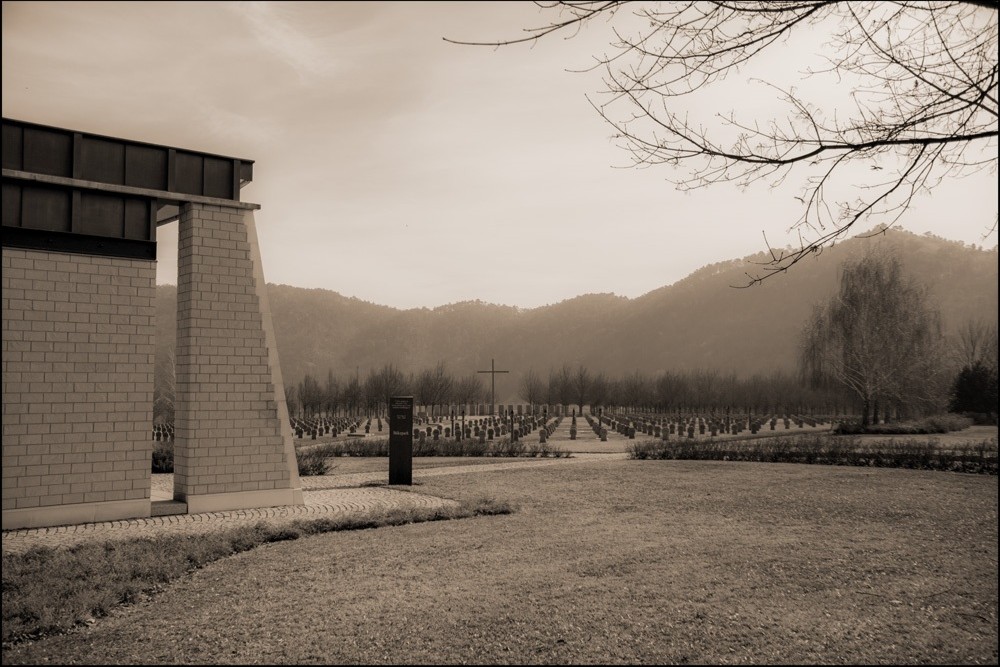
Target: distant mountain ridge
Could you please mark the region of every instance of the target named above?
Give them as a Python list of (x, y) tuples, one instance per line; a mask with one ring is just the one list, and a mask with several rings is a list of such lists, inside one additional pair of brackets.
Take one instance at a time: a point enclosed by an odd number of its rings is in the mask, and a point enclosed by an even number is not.
[[(745, 273), (767, 258), (761, 255), (707, 265), (675, 283), (632, 299), (611, 294), (586, 294), (551, 305), (530, 309), (467, 301), (438, 307), (403, 310), (346, 297), (334, 291), (268, 284), (268, 290), (284, 382), (297, 384), (307, 372), (322, 381), (330, 368), (338, 378), (357, 372), (362, 376), (390, 361), (407, 373), (430, 367), (442, 359), (456, 377), (489, 368), (491, 359), (510, 375), (498, 377), (498, 395), (514, 396), (521, 374), (532, 368), (545, 379), (549, 370), (565, 363), (618, 377), (638, 371), (645, 373), (712, 369), (744, 375), (794, 369), (799, 331), (814, 305), (836, 293), (839, 266), (845, 259), (859, 255), (867, 244), (882, 243), (898, 251), (905, 271), (928, 286), (932, 302), (940, 308), (946, 329), (955, 329), (971, 318), (997, 319), (997, 249), (983, 250), (933, 236), (890, 230), (874, 238), (851, 238), (754, 287), (738, 290), (730, 286), (746, 284)], [(160, 285), (157, 289), (157, 354), (159, 363), (175, 343), (176, 286)]]

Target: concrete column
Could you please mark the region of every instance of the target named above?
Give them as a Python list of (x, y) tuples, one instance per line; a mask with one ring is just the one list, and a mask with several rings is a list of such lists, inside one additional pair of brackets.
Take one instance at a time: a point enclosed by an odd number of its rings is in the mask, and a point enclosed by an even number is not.
[(185, 204), (180, 211), (178, 250), (178, 320), (176, 361), (175, 456), (174, 498), (188, 503), (188, 513), (298, 504), (303, 501), (256, 232), (252, 211), (213, 205)]

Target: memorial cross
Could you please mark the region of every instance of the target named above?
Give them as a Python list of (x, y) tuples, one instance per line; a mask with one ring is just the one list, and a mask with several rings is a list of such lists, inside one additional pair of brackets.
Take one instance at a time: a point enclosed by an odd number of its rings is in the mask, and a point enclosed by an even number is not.
[(491, 370), (485, 370), (477, 371), (477, 373), (491, 373), (491, 415), (495, 414), (495, 375), (499, 373), (510, 373), (506, 370), (496, 370), (495, 368), (494, 359), (491, 359)]

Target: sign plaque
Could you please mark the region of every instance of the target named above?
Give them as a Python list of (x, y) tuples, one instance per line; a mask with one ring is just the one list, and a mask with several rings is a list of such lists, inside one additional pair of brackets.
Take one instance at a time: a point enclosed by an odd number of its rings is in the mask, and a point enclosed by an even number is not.
[(413, 432), (413, 396), (395, 396), (390, 398), (389, 409), (389, 485), (412, 485), (412, 454)]

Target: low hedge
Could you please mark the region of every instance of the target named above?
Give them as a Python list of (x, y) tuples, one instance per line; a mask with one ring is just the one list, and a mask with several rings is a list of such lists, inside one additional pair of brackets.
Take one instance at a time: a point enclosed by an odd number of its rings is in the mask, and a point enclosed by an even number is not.
[(673, 441), (651, 440), (634, 443), (629, 448), (630, 459), (714, 460), (795, 463), (921, 469), (997, 475), (997, 439), (945, 448), (925, 440), (882, 440), (876, 441), (847, 436), (827, 436), (816, 434), (748, 440), (711, 442), (699, 441)]
[[(507, 436), (480, 443), (475, 437), (458, 440), (452, 438), (426, 439), (422, 445), (418, 440), (413, 443), (413, 457), (445, 456), (454, 457), (567, 457), (571, 454), (549, 443), (528, 442), (523, 438), (513, 442)], [(333, 467), (328, 459), (332, 457), (348, 456), (365, 457), (385, 457), (389, 455), (389, 439), (384, 438), (353, 438), (347, 440), (295, 448), (299, 474), (303, 476), (324, 475)], [(173, 443), (156, 443), (153, 451), (152, 473), (173, 473)]]
[(885, 435), (919, 435), (945, 433), (963, 430), (974, 424), (972, 419), (963, 415), (951, 414), (943, 414), (926, 417), (922, 419), (878, 424), (873, 424), (863, 427), (859, 421), (847, 421), (838, 423), (832, 428), (834, 434), (843, 435), (874, 434)]

